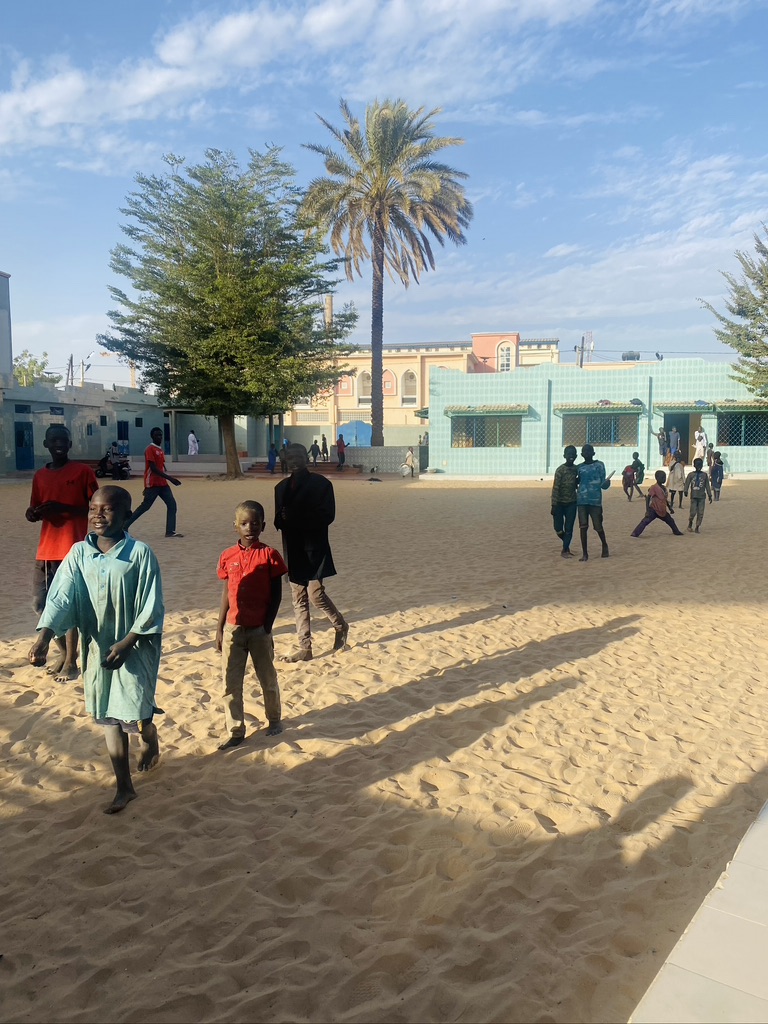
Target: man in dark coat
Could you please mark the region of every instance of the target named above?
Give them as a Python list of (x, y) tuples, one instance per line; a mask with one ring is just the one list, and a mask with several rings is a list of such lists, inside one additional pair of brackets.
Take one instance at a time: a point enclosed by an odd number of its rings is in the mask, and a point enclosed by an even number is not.
[(328, 527), (335, 519), (335, 503), (333, 485), (326, 477), (309, 472), (307, 450), (301, 444), (291, 444), (284, 450), (290, 476), (275, 487), (275, 528), (282, 532), (284, 556), (288, 567), (299, 646), (297, 651), (283, 660), (295, 662), (312, 660), (312, 648), (309, 606), (310, 602), (328, 617), (335, 629), (334, 651), (345, 647), (348, 633), (348, 624), (326, 593), (323, 580), (336, 574), (328, 538)]

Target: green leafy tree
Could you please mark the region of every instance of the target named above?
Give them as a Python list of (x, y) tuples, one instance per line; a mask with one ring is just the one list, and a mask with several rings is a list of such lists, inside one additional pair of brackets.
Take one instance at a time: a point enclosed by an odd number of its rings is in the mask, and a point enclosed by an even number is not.
[(728, 315), (720, 313), (708, 302), (702, 300), (702, 305), (715, 316), (720, 326), (714, 330), (718, 340), (739, 352), (733, 376), (744, 384), (750, 391), (762, 397), (768, 397), (768, 229), (763, 224), (764, 239), (756, 232), (754, 236), (756, 256), (738, 250), (735, 254), (742, 271), (739, 277), (723, 271), (729, 292), (725, 305)]
[(340, 107), (346, 126), (340, 128), (319, 117), (341, 149), (315, 144), (305, 146), (323, 157), (327, 176), (314, 179), (309, 185), (303, 208), (329, 235), (335, 253), (344, 256), (348, 280), (361, 273), (361, 262), (372, 260), (371, 368), (371, 391), (372, 445), (383, 446), (383, 303), (384, 269), (407, 288), (412, 277), (417, 283), (422, 272), (435, 268), (432, 240), (443, 246), (446, 238), (458, 245), (466, 243), (463, 229), (469, 226), (473, 212), (461, 182), (468, 176), (435, 159), (435, 155), (447, 147), (463, 144), (463, 139), (435, 136), (433, 123), (440, 110), (409, 109), (403, 100), (375, 102), (367, 106), (364, 127), (342, 99)]
[(301, 194), (294, 183), (294, 169), (280, 159), (280, 150), (269, 148), (265, 153), (252, 152), (244, 170), (231, 154), (209, 149), (203, 164), (186, 167), (181, 157), (167, 156), (168, 172), (158, 176), (137, 175), (137, 190), (128, 195), (123, 213), (128, 219), (122, 229), (130, 241), (112, 250), (111, 269), (131, 282), (132, 295), (112, 286), (109, 291), (120, 308), (110, 311), (111, 332), (99, 337), (100, 344), (139, 366), (141, 385), (154, 388), (161, 401), (219, 418), (227, 459), (227, 475), (241, 476), (235, 438), (235, 416), (280, 413), (298, 400), (330, 389), (346, 369), (339, 361), (351, 350), (341, 342), (354, 325), (356, 314), (348, 307), (326, 324), (323, 319), (323, 296), (333, 290), (339, 261), (330, 259), (322, 241), (308, 233), (299, 213)]
[(18, 355), (13, 358), (13, 375), (20, 385), (26, 387), (39, 383), (44, 383), (52, 385), (58, 384), (62, 379), (61, 375), (53, 374), (47, 371), (48, 361), (48, 352), (43, 352), (40, 359), (32, 355), (26, 348)]

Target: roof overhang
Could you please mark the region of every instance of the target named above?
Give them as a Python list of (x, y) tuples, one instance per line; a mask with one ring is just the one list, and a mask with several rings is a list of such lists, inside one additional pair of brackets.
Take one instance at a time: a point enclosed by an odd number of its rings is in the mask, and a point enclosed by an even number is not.
[(553, 406), (554, 411), (561, 414), (568, 413), (609, 414), (618, 413), (633, 413), (639, 415), (643, 412), (643, 405), (626, 402), (576, 402), (574, 403), (560, 403)]
[(730, 412), (753, 411), (768, 411), (768, 399), (753, 398), (755, 399), (726, 399), (715, 402), (713, 405), (717, 412), (723, 413)]
[(712, 411), (713, 407), (713, 403), (697, 400), (693, 401), (663, 402), (654, 401), (654, 408), (661, 410), (666, 410), (670, 412), (683, 412), (698, 413)]
[(444, 413), (448, 416), (473, 416), (510, 415), (526, 415), (529, 411), (529, 405), (527, 404), (498, 404), (490, 405), (462, 406), (454, 405), (444, 407)]

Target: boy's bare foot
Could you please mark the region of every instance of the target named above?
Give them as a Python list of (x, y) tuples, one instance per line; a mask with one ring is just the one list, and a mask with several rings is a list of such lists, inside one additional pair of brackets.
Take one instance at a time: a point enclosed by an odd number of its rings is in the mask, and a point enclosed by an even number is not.
[(266, 736), (273, 736), (281, 734), (283, 731), (283, 726), (281, 720), (271, 721), (268, 723), (268, 727), (266, 731)]
[(581, 562), (587, 562), (589, 558), (588, 554), (586, 553), (585, 552), (579, 560)]
[(278, 659), (283, 662), (290, 663), (309, 661), (313, 659), (312, 648), (300, 648), (293, 653)]
[(62, 651), (57, 653), (46, 669), (47, 674), (52, 675), (57, 675), (61, 673), (64, 667), (66, 660), (66, 653)]
[(223, 751), (235, 748), (244, 742), (246, 736), (229, 736), (231, 737), (217, 748), (221, 751)]
[(608, 558), (609, 556), (609, 550), (607, 546), (603, 546), (601, 554), (602, 559), (603, 558)]
[[(137, 766), (138, 772), (148, 772), (158, 764), (160, 756), (157, 730), (154, 726), (150, 731), (146, 729), (140, 734), (141, 752)], [(149, 732), (148, 736), (144, 735)]]
[(574, 557), (573, 553), (569, 550), (566, 549), (561, 552), (561, 557), (566, 558), (570, 558)]
[(123, 810), (137, 795), (134, 790), (123, 792), (117, 792), (111, 804), (105, 809), (103, 813), (108, 814), (114, 814)]
[(54, 680), (57, 682), (66, 682), (72, 680), (77, 679), (79, 675), (79, 669), (76, 663), (68, 663), (65, 661), (60, 671), (54, 674)]

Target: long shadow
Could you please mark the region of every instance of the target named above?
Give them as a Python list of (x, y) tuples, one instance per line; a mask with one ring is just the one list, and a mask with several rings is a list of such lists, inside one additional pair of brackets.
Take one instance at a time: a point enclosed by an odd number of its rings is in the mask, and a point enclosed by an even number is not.
[[(528, 815), (528, 834), (502, 830), (498, 813), (488, 821), (432, 785), (441, 802), (413, 786), (399, 798), (367, 789), (372, 783), (434, 759), (442, 760), (541, 701), (553, 699), (580, 683), (566, 678), (508, 698), (436, 713), (383, 738), (287, 769), (278, 762), (280, 743), (264, 743), (249, 756), (192, 758), (175, 751), (167, 765), (140, 782), (140, 798), (116, 820), (100, 816), (108, 771), (66, 798), (6, 822), (4, 872), (11, 895), (0, 911), (6, 941), (7, 1013), (56, 1020), (116, 1020), (111, 986), (70, 983), (69, 962), (102, 964), (104, 972), (122, 970), (129, 983), (119, 1020), (192, 1020), (191, 998), (199, 1000), (194, 1020), (497, 1020), (510, 1022), (626, 1019), (734, 849), (768, 792), (768, 769), (733, 787), (697, 821), (669, 818), (671, 808), (691, 791), (691, 780), (682, 772), (636, 791), (620, 812), (574, 829), (558, 824), (558, 804), (547, 809), (551, 817)], [(147, 931), (156, 922), (156, 898), (162, 898), (164, 956), (146, 973)], [(641, 857), (627, 860), (627, 839), (666, 820), (664, 838), (650, 836)], [(597, 650), (627, 628), (594, 630)], [(41, 783), (60, 774), (50, 765), (39, 765)], [(89, 929), (82, 929), (83, 906), (89, 906)], [(157, 871), (173, 859), (173, 876)], [(234, 981), (220, 990), (222, 973)]]
[(450, 668), (433, 670), (408, 683), (378, 691), (360, 699), (309, 712), (289, 719), (287, 725), (289, 739), (299, 730), (302, 739), (316, 738), (330, 733), (336, 739), (351, 739), (424, 711), (438, 704), (460, 700), (487, 690), (512, 685), (528, 675), (593, 655), (609, 644), (619, 642), (638, 632), (632, 625), (639, 616), (622, 616), (600, 626), (575, 630), (540, 641), (535, 640), (493, 656), (462, 662)]

